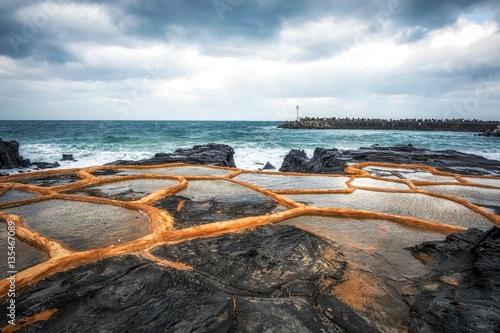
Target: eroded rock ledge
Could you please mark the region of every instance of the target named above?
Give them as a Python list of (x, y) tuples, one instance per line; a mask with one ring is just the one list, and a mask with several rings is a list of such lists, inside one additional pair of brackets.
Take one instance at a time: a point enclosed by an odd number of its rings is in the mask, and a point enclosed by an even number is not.
[[(346, 268), (346, 263), (331, 244), (318, 237), (289, 226), (265, 226), (252, 231), (230, 234), (208, 239), (197, 239), (170, 246), (158, 246), (150, 250), (150, 255), (145, 257), (141, 254), (116, 256), (105, 259), (56, 274), (28, 288), (18, 299), (18, 315), (29, 317), (47, 309), (60, 309), (47, 320), (34, 323), (18, 332), (124, 331), (135, 332), (152, 332), (260, 332), (277, 328), (292, 332), (339, 332), (340, 328), (327, 318), (317, 302), (319, 295), (327, 291), (326, 287), (333, 282), (341, 279)], [(162, 265), (162, 260), (185, 263), (184, 270), (175, 269)], [(359, 315), (349, 326), (353, 328), (369, 327)], [(340, 307), (331, 310), (339, 315)], [(340, 303), (344, 311), (349, 311), (348, 307)], [(150, 260), (151, 256), (157, 259), (156, 263)], [(0, 320), (6, 325), (4, 315)]]
[(432, 268), (432, 273), (427, 280), (421, 280), (416, 286), (420, 291), (414, 299), (410, 300), (411, 308), (411, 331), (416, 332), (500, 332), (500, 230), (497, 226), (488, 231), (472, 229), (450, 235), (442, 242), (427, 242), (409, 249), (413, 255)]
[[(264, 226), (256, 229), (205, 239), (194, 239), (171, 245), (159, 245), (148, 251), (111, 257), (58, 273), (28, 287), (17, 299), (18, 316), (29, 317), (47, 310), (57, 309), (47, 321), (39, 321), (22, 328), (19, 332), (123, 331), (216, 332), (263, 332), (270, 329), (293, 332), (364, 332), (399, 331), (403, 327), (378, 328), (376, 323), (354, 311), (332, 294), (332, 289), (344, 282), (350, 265), (336, 244), (304, 231), (288, 226)], [(408, 249), (417, 258), (432, 268), (430, 276), (415, 281), (403, 294), (410, 307), (410, 332), (496, 332), (500, 326), (500, 287), (500, 229), (495, 227), (488, 231), (472, 229), (448, 236), (445, 241), (427, 242)], [(168, 267), (174, 262), (183, 264), (177, 268)], [(6, 325), (3, 316), (0, 323)]]
[(463, 153), (451, 150), (441, 151), (433, 151), (428, 149), (417, 147), (409, 144), (407, 145), (384, 146), (374, 145), (368, 147), (364, 147), (354, 150), (341, 150), (334, 148), (330, 149), (324, 148), (316, 148), (313, 155), (310, 159), (303, 150), (292, 149), (285, 157), (279, 172), (286, 172), (316, 173), (327, 174), (345, 174), (344, 169), (349, 165), (367, 161), (400, 164), (414, 164), (431, 166), (440, 171), (460, 174), (473, 175), (481, 175), (500, 176), (500, 161), (492, 160), (476, 155)]
[(159, 165), (173, 163), (181, 163), (203, 165), (212, 165), (226, 167), (236, 167), (233, 157), (234, 155), (234, 149), (228, 145), (222, 144), (211, 143), (203, 145), (196, 145), (191, 148), (183, 148), (175, 150), (174, 153), (157, 153), (153, 158), (149, 159), (136, 161), (126, 160), (119, 160), (105, 165)]

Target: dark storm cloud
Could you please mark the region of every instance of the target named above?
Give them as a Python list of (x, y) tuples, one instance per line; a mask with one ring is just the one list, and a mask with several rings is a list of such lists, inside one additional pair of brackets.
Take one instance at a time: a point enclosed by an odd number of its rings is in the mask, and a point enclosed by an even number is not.
[[(51, 2), (11, 1), (4, 1), (0, 6), (0, 55), (8, 56), (14, 59), (21, 59), (29, 56), (36, 60), (47, 61), (50, 63), (64, 63), (75, 58), (64, 48), (68, 40), (53, 34), (50, 28), (51, 21), (57, 14), (57, 2)], [(20, 15), (19, 12), (26, 8), (38, 4), (43, 4), (44, 7), (28, 15)]]
[(185, 1), (132, 1), (122, 8), (124, 15), (133, 18), (125, 27), (128, 32), (152, 38), (164, 38), (174, 34), (181, 34), (185, 37), (194, 39), (207, 33), (217, 38), (224, 38), (234, 36), (241, 36), (251, 39), (267, 39), (273, 37), (280, 29), (284, 19), (309, 14), (314, 8), (314, 4), (302, 1), (260, 1), (238, 0), (217, 0), (211, 1), (187, 0)]
[[(125, 38), (135, 37), (151, 41), (168, 42), (173, 38), (179, 38), (201, 44), (217, 41), (219, 43), (232, 42), (234, 36), (243, 41), (257, 40), (264, 41), (274, 38), (281, 29), (285, 20), (298, 23), (317, 20), (326, 16), (333, 16), (341, 20), (353, 19), (377, 24), (381, 18), (380, 13), (390, 14), (384, 18), (401, 29), (407, 29), (400, 42), (408, 43), (421, 39), (431, 30), (453, 24), (460, 15), (481, 7), (497, 14), (499, 7), (497, 0), (389, 0), (385, 1), (373, 0), (338, 1), (318, 0), (257, 1), (243, 0), (172, 0), (168, 1), (154, 0), (145, 1), (129, 0), (125, 1), (82, 1), (73, 3), (99, 5), (106, 9), (117, 31)], [(67, 43), (73, 40), (90, 40), (96, 43), (108, 44), (113, 43), (124, 43), (124, 41), (115, 41), (109, 36), (99, 31), (83, 33), (70, 27), (60, 27), (64, 31), (57, 31), (51, 26), (52, 12), (43, 10), (26, 17), (19, 17), (18, 12), (29, 5), (44, 4), (48, 8), (72, 3), (69, 1), (56, 1), (40, 2), (7, 0), (0, 3), (0, 54), (16, 59), (32, 56), (37, 59), (58, 63), (63, 63), (76, 60), (77, 56), (66, 50)], [(324, 52), (331, 53), (333, 49), (317, 45), (311, 52)], [(305, 58), (314, 58), (314, 54)]]
[(421, 26), (430, 29), (442, 28), (443, 27), (454, 23), (461, 14), (467, 14), (476, 9), (482, 8), (485, 10), (497, 12), (500, 9), (496, 0), (442, 0), (438, 1), (432, 0), (411, 0), (413, 1), (408, 1), (402, 17), (406, 25), (411, 26)]

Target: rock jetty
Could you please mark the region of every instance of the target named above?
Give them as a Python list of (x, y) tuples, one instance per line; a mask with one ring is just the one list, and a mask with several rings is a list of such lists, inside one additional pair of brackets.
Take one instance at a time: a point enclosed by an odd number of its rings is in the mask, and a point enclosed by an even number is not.
[(398, 130), (415, 130), (438, 131), (476, 132), (484, 132), (488, 130), (492, 131), (500, 125), (499, 121), (487, 121), (459, 119), (400, 119), (396, 120), (390, 119), (348, 118), (314, 118), (307, 117), (294, 121), (286, 121), (277, 127), (279, 128), (290, 129), (375, 129)]

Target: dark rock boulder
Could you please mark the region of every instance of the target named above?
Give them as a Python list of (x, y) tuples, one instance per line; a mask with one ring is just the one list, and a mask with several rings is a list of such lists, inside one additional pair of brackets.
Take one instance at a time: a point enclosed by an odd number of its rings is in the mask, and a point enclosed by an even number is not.
[(316, 148), (313, 156), (310, 160), (304, 151), (300, 150), (292, 150), (287, 154), (279, 171), (284, 172), (318, 173), (319, 174), (342, 173), (346, 166), (344, 161), (340, 160), (341, 152), (337, 149)]
[(181, 163), (203, 165), (211, 165), (227, 167), (236, 167), (233, 157), (234, 155), (234, 149), (228, 145), (222, 144), (210, 143), (203, 145), (197, 145), (191, 148), (185, 149), (178, 149), (172, 153), (157, 153), (153, 158), (139, 161), (127, 161), (121, 160), (105, 164), (108, 165), (156, 165), (176, 163)]
[(274, 165), (269, 162), (267, 162), (264, 166), (263, 168), (259, 168), (259, 171), (270, 170), (274, 170), (277, 168)]
[(30, 168), (41, 169), (55, 168), (61, 165), (57, 162), (52, 163), (46, 162), (35, 162), (31, 163), (29, 159), (24, 159), (19, 153), (19, 143), (16, 141), (4, 141), (0, 138), (0, 169)]
[(44, 169), (55, 168), (60, 167), (60, 164), (57, 162), (52, 163), (46, 162), (35, 162), (31, 163), (31, 166), (35, 166), (38, 169)]
[(306, 153), (302, 150), (292, 149), (285, 157), (281, 167), (279, 170), (281, 172), (299, 172), (308, 173), (305, 170), (305, 166), (309, 159)]
[(63, 154), (62, 157), (61, 161), (75, 161), (73, 154)]
[(19, 155), (19, 143), (16, 141), (4, 141), (0, 138), (0, 169), (9, 169), (23, 167), (28, 167), (31, 161), (23, 159), (23, 157)]
[(279, 171), (286, 172), (318, 173), (335, 174), (343, 174), (345, 169), (348, 165), (365, 162), (379, 162), (399, 164), (414, 164), (431, 166), (441, 171), (460, 174), (500, 176), (500, 161), (492, 160), (476, 155), (463, 153), (451, 150), (441, 151), (433, 151), (425, 148), (415, 147), (410, 144), (406, 145), (386, 146), (373, 145), (369, 147), (364, 147), (354, 150), (347, 150), (343, 151), (336, 149), (315, 148), (313, 158), (308, 158), (304, 151), (292, 149), (286, 156)]
[(421, 291), (410, 301), (411, 311), (410, 332), (500, 332), (500, 230), (497, 226), (488, 231), (471, 229), (448, 236), (445, 241), (427, 242), (409, 249), (414, 256), (432, 268), (432, 273), (425, 279), (417, 283)]

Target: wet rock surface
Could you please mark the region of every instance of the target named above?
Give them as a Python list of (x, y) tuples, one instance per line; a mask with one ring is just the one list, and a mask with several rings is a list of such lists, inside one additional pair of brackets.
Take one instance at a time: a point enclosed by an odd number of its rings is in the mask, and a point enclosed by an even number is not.
[(283, 163), (279, 171), (284, 172), (293, 172), (327, 174), (345, 174), (344, 170), (347, 166), (368, 161), (398, 164), (414, 164), (430, 166), (435, 168), (439, 171), (470, 175), (481, 175), (500, 176), (500, 161), (490, 160), (483, 157), (472, 154), (467, 154), (451, 150), (441, 151), (433, 151), (428, 149), (416, 147), (410, 144), (408, 145), (384, 146), (375, 145), (368, 147), (364, 147), (354, 150), (344, 150), (320, 148), (315, 149), (313, 157), (309, 158), (304, 151), (293, 149), (285, 156)]
[(187, 149), (178, 149), (171, 153), (157, 153), (153, 158), (139, 161), (129, 161), (121, 160), (106, 164), (109, 165), (159, 165), (173, 163), (181, 163), (203, 165), (213, 165), (227, 167), (236, 167), (233, 157), (234, 155), (234, 149), (228, 145), (212, 143), (202, 145), (197, 145)]
[(411, 308), (411, 332), (500, 332), (500, 229), (496, 226), (488, 231), (476, 229), (471, 229), (448, 236), (444, 242), (427, 242), (409, 249), (413, 255), (432, 267), (432, 276), (418, 282), (419, 292), (416, 297), (410, 300)]
[(75, 174), (63, 174), (61, 175), (44, 176), (36, 177), (31, 177), (18, 180), (13, 180), (12, 182), (43, 187), (50, 187), (64, 185), (72, 183), (83, 180)]
[(274, 165), (269, 162), (266, 162), (266, 163), (263, 168), (259, 168), (259, 171), (268, 170), (274, 170), (277, 168)]
[[(19, 271), (36, 265), (48, 259), (48, 256), (43, 253), (34, 247), (27, 244), (15, 237), (15, 248), (17, 268)], [(3, 279), (9, 277), (11, 269), (9, 269), (8, 258), (9, 241), (13, 241), (12, 236), (9, 240), (7, 230), (4, 226), (0, 226), (0, 279)]]
[(160, 258), (175, 262), (180, 262), (192, 266), (194, 270), (215, 278), (219, 283), (252, 293), (269, 296), (283, 293), (289, 283), (296, 281), (310, 281), (316, 283), (321, 283), (320, 279), (341, 279), (347, 263), (342, 260), (341, 253), (334, 257), (335, 248), (329, 243), (316, 236), (295, 228), (287, 226), (259, 227), (253, 231), (247, 231), (206, 239), (198, 239), (169, 246), (158, 246), (150, 252)]
[[(179, 270), (156, 264), (138, 255), (124, 255), (107, 258), (54, 275), (27, 288), (17, 299), (18, 317), (28, 317), (48, 309), (60, 309), (46, 321), (40, 321), (23, 328), (18, 332), (41, 332), (99, 331), (116, 332), (259, 332), (268, 329), (295, 332), (340, 332), (339, 326), (329, 320), (315, 303), (316, 295), (320, 295), (325, 282), (342, 278), (346, 265), (334, 246), (315, 236), (291, 227), (278, 227), (266, 226), (255, 230), (229, 234), (209, 239), (198, 239), (184, 242), (171, 246), (158, 246), (150, 252), (160, 258), (193, 266), (193, 270)], [(294, 282), (301, 283), (303, 287), (293, 287)], [(6, 318), (2, 316), (2, 324), (6, 325)]]
[(123, 201), (133, 201), (138, 200), (154, 192), (177, 185), (178, 181), (168, 180), (163, 180), (139, 179), (137, 180), (128, 180), (108, 183), (95, 186), (81, 188), (76, 190), (72, 190), (63, 192), (61, 193), (69, 194), (87, 196)]
[(175, 221), (174, 228), (183, 228), (192, 227), (203, 224), (211, 223), (267, 214), (271, 214), (284, 209), (275, 202), (270, 200), (259, 202), (225, 202), (215, 199), (199, 201), (192, 200), (186, 197), (175, 195), (177, 196), (168, 196), (156, 202), (151, 206), (168, 211)]
[(0, 169), (9, 169), (21, 167), (28, 167), (31, 161), (23, 159), (23, 157), (19, 155), (19, 143), (16, 141), (5, 141), (0, 138)]

